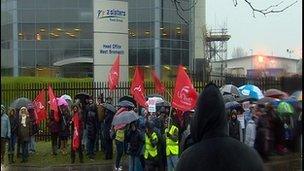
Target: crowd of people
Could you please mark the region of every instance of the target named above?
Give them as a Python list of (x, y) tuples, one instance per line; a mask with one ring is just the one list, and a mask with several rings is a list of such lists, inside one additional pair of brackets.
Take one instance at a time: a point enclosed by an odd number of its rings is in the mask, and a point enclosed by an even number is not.
[[(80, 163), (84, 163), (84, 154), (93, 161), (99, 151), (103, 151), (105, 160), (113, 159), (113, 145), (115, 145), (116, 153), (114, 166), (115, 170), (122, 170), (122, 155), (129, 155), (128, 166), (130, 171), (151, 170), (175, 170), (182, 154), (186, 150), (185, 157), (190, 153), (187, 149), (197, 142), (217, 136), (222, 137), (229, 136), (257, 152), (266, 162), (269, 156), (275, 153), (282, 155), (291, 151), (295, 152), (299, 150), (301, 136), (302, 110), (301, 105), (296, 109), (296, 113), (290, 117), (280, 117), (277, 113), (275, 107), (270, 104), (258, 104), (254, 102), (244, 102), (243, 107), (224, 111), (220, 111), (221, 106), (209, 111), (210, 104), (203, 104), (203, 102), (214, 100), (210, 103), (221, 105), (221, 100), (209, 97), (208, 94), (198, 99), (198, 108), (183, 113), (168, 106), (157, 106), (156, 112), (149, 112), (144, 108), (137, 108), (135, 103), (119, 103), (115, 109), (111, 96), (104, 99), (103, 95), (98, 96), (95, 102), (92, 96), (82, 101), (76, 98), (71, 106), (62, 105), (58, 107), (60, 119), (56, 122), (55, 111), (51, 110), (47, 120), (48, 126), (51, 136), (51, 153), (56, 156), (59, 152), (63, 155), (67, 155), (70, 150), (71, 163), (75, 163), (76, 153), (78, 153)], [(6, 143), (8, 142), (8, 157), (9, 163), (14, 163), (15, 152), (17, 151), (17, 158), (21, 156), (21, 162), (28, 162), (29, 153), (35, 153), (35, 136), (38, 132), (38, 126), (35, 121), (34, 107), (30, 104), (19, 109), (10, 108), (7, 112), (5, 107), (1, 104), (1, 163), (3, 163)], [(119, 128), (114, 127), (112, 123), (114, 117), (126, 111), (133, 111), (138, 114), (138, 119)], [(230, 140), (212, 141), (210, 147), (219, 143), (231, 143)], [(256, 155), (249, 150), (248, 154)], [(226, 117), (221, 117), (223, 112)], [(245, 155), (244, 151), (240, 156)], [(218, 127), (222, 131), (217, 131)], [(187, 164), (182, 167), (186, 168)]]

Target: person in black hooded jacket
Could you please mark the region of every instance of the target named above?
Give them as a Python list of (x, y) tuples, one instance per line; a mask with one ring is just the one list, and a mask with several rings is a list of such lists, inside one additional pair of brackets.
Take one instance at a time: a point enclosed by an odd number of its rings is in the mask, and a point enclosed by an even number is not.
[(223, 98), (217, 86), (210, 82), (204, 89), (199, 98), (197, 104), (197, 108), (190, 126), (191, 135), (195, 144), (188, 148), (183, 152), (177, 165), (176, 171), (182, 171), (191, 169), (192, 171), (201, 170), (223, 170), (228, 171), (233, 170), (244, 171), (259, 171), (264, 170), (263, 162), (257, 152), (237, 140), (228, 136), (227, 118), (225, 114), (225, 108)]

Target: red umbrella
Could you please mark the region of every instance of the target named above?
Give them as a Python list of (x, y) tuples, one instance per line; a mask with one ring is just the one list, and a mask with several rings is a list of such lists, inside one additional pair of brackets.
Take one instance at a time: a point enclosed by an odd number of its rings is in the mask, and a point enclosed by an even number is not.
[(269, 97), (281, 99), (285, 99), (288, 98), (288, 94), (280, 90), (276, 89), (268, 89), (264, 94), (265, 97)]

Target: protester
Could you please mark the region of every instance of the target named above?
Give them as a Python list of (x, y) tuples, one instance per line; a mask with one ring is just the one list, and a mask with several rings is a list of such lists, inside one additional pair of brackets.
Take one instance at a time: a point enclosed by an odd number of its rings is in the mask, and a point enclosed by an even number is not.
[(223, 98), (218, 88), (215, 84), (211, 83), (206, 85), (197, 102), (197, 108), (193, 119), (191, 123), (191, 134), (195, 143), (185, 151), (183, 152), (177, 165), (176, 171), (182, 171), (191, 169), (192, 171), (201, 170), (241, 170), (264, 170), (262, 161), (257, 153), (253, 149), (242, 143), (228, 136), (227, 122)]
[[(111, 126), (113, 118), (115, 113), (113, 111), (106, 109), (105, 112), (104, 127), (105, 145), (105, 159), (107, 160), (112, 159), (113, 155), (113, 140), (110, 135)], [(111, 98), (109, 97), (107, 97), (106, 102), (107, 103), (110, 105), (111, 105)]]
[(89, 103), (87, 107), (86, 121), (87, 139), (88, 146), (87, 147), (88, 156), (90, 160), (94, 160), (95, 156), (94, 150), (94, 146), (96, 142), (96, 138), (97, 132), (98, 123), (97, 108), (91, 97), (89, 100)]
[(64, 155), (68, 154), (67, 153), (67, 142), (70, 135), (70, 127), (69, 123), (71, 119), (70, 115), (70, 111), (68, 107), (63, 105), (61, 106), (60, 107), (61, 112), (60, 127), (59, 138), (61, 143), (60, 148), (61, 146), (61, 153)]
[(177, 127), (177, 123), (172, 120), (171, 123), (169, 120), (172, 118), (168, 118), (168, 119), (165, 124), (166, 126), (165, 132), (166, 146), (167, 165), (167, 170), (170, 171), (174, 171), (174, 170), (176, 167), (178, 161), (179, 149), (179, 128)]
[(145, 157), (145, 170), (148, 171), (157, 171), (160, 169), (159, 162), (159, 156), (157, 146), (159, 140), (158, 139), (157, 133), (153, 130), (153, 123), (148, 121), (146, 124), (145, 144), (144, 159)]
[(51, 141), (52, 151), (52, 155), (57, 155), (57, 149), (59, 136), (60, 128), (60, 122), (55, 121), (54, 110), (50, 110), (49, 116), (48, 119), (49, 119), (48, 121), (48, 125), (51, 135)]
[(11, 136), (9, 142), (8, 150), (8, 154), (9, 164), (11, 164), (15, 162), (14, 160), (15, 146), (17, 138), (18, 132), (18, 123), (19, 119), (20, 118), (16, 117), (16, 110), (13, 108), (12, 107), (9, 111), (9, 117), (11, 128)]
[(112, 131), (114, 134), (113, 136), (112, 134), (112, 139), (115, 139), (116, 151), (115, 168), (115, 170), (122, 170), (122, 166), (120, 164), (122, 156), (124, 152), (124, 148), (125, 134), (125, 129), (123, 128), (121, 129), (119, 129), (114, 131), (114, 129), (112, 129)]
[(142, 171), (143, 169), (140, 159), (140, 157), (142, 150), (144, 146), (144, 137), (139, 128), (138, 127), (138, 123), (137, 121), (133, 121), (130, 125), (125, 138), (125, 142), (128, 144), (127, 147), (127, 153), (129, 156), (129, 164), (128, 162), (129, 167), (129, 171)]
[(80, 114), (79, 107), (75, 104), (73, 105), (72, 106), (72, 110), (73, 116), (70, 122), (71, 126), (72, 137), (71, 138), (71, 162), (72, 164), (75, 163), (75, 159), (76, 155), (75, 156), (76, 150), (79, 154), (79, 159), (80, 163), (83, 163), (83, 147), (81, 143), (82, 142), (83, 134), (83, 119), (81, 115)]
[(6, 110), (4, 106), (5, 105), (1, 105), (1, 163), (5, 162), (4, 161), (4, 157), (6, 149), (6, 145), (7, 141), (9, 141), (11, 137), (11, 127), (9, 118), (7, 114), (6, 115)]
[(38, 133), (39, 129), (38, 131), (38, 126), (36, 122), (36, 116), (34, 107), (32, 103), (30, 103), (29, 105), (28, 103), (27, 109), (29, 113), (30, 122), (31, 128), (32, 126), (31, 130), (31, 134), (29, 143), (29, 147), (28, 149), (30, 154), (35, 153), (36, 150), (35, 149), (36, 144), (35, 139), (35, 135)]
[(244, 143), (249, 146), (249, 147), (254, 148), (255, 139), (256, 135), (256, 123), (258, 118), (256, 117), (258, 116), (253, 115), (251, 119), (249, 121), (248, 119), (247, 125), (245, 131), (245, 139)]
[[(98, 131), (97, 135), (98, 135), (96, 139), (96, 151), (99, 151), (99, 148), (103, 150), (104, 152), (105, 148), (105, 144), (103, 131), (104, 129), (104, 123), (105, 113), (105, 109), (103, 105), (104, 101), (103, 99), (103, 95), (102, 93), (99, 97), (98, 95), (97, 101), (96, 108), (97, 106), (98, 123)], [(100, 144), (100, 148), (99, 145), (99, 143)], [(99, 142), (100, 140), (100, 143)]]
[(231, 118), (229, 122), (229, 136), (236, 139), (236, 140), (241, 141), (241, 134), (242, 132), (239, 120), (237, 118), (237, 111), (235, 110), (234, 109), (231, 113)]
[(22, 160), (21, 162), (23, 163), (28, 161), (28, 145), (30, 140), (31, 132), (31, 128), (32, 128), (28, 111), (26, 107), (22, 107), (20, 110), (19, 115), (20, 115), (19, 122), (18, 135), (19, 139), (17, 140), (20, 140), (20, 144), (22, 149)]

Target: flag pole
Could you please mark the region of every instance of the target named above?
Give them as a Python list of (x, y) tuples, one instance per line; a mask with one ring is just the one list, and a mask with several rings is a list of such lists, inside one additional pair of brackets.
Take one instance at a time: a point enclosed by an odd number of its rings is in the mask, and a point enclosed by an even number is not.
[[(168, 129), (169, 129), (171, 121), (172, 105), (171, 103), (170, 107), (169, 114)], [(165, 90), (165, 91), (169, 96), (171, 99), (172, 102), (172, 96), (169, 91)]]

